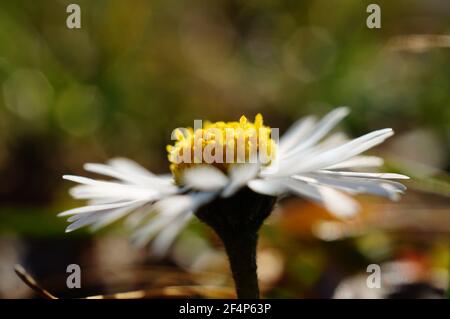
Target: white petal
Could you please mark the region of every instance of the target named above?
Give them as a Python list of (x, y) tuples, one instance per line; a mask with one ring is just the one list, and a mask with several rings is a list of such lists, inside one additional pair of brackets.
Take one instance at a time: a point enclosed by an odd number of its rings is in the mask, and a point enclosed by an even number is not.
[(356, 177), (344, 177), (315, 173), (311, 173), (309, 174), (292, 176), (294, 179), (298, 179), (310, 184), (318, 186), (323, 185), (342, 190), (351, 194), (355, 194), (364, 193), (387, 197), (393, 200), (399, 199), (399, 195), (403, 193), (406, 189), (405, 185), (395, 182), (382, 179), (375, 179)]
[(78, 229), (86, 226), (94, 222), (99, 218), (98, 214), (92, 213), (94, 214), (80, 215), (75, 215), (70, 217), (72, 217), (76, 216), (80, 218), (74, 221), (73, 220), (69, 218), (69, 222), (74, 222), (70, 224), (70, 225), (66, 227), (65, 232), (68, 233)]
[(316, 154), (312, 154), (306, 157), (308, 158), (297, 157), (299, 158), (294, 157), (280, 163), (281, 169), (273, 176), (288, 176), (313, 171), (339, 163), (363, 152), (383, 142), (384, 140), (393, 135), (392, 129), (384, 129), (369, 133), (335, 148)]
[(225, 188), (222, 193), (222, 197), (228, 197), (232, 195), (240, 188), (248, 182), (256, 177), (258, 173), (260, 168), (260, 164), (256, 163), (247, 163), (243, 164), (233, 164), (230, 169), (229, 173), (230, 177), (230, 182)]
[(319, 152), (321, 152), (342, 145), (350, 140), (347, 135), (341, 132), (337, 132), (337, 133), (332, 134), (324, 139), (324, 140), (315, 146), (313, 150)]
[(118, 171), (112, 167), (109, 166), (104, 164), (90, 163), (86, 163), (83, 168), (87, 171), (103, 175), (108, 176), (124, 181), (132, 183), (136, 183), (136, 177), (132, 175), (125, 174)]
[[(98, 187), (105, 188), (105, 189), (109, 187), (123, 190), (128, 189), (134, 189), (134, 190), (138, 189), (145, 190), (151, 192), (155, 192), (155, 188), (139, 185), (132, 185), (109, 181), (97, 180), (85, 177), (72, 175), (64, 175), (63, 178), (64, 179), (71, 181), (88, 186)], [(164, 187), (164, 185), (158, 185), (158, 191), (170, 192), (174, 192), (176, 190), (176, 186), (170, 187)]]
[(339, 218), (349, 218), (354, 217), (360, 208), (359, 204), (353, 199), (351, 197), (331, 188), (322, 186), (317, 188), (322, 197), (325, 206), (329, 212)]
[(145, 204), (136, 210), (131, 214), (128, 216), (124, 222), (125, 226), (129, 229), (134, 229), (143, 223), (144, 223), (144, 220), (150, 216), (155, 213), (155, 212), (151, 210), (152, 205), (150, 204)]
[(316, 121), (315, 117), (309, 116), (299, 120), (292, 125), (280, 139), (279, 148), (280, 152), (288, 151), (297, 144), (302, 141), (302, 140), (313, 128)]
[[(171, 183), (165, 178), (161, 178), (147, 171), (142, 174), (138, 174), (135, 168), (130, 171), (129, 167), (124, 168), (124, 165), (131, 165), (130, 163), (124, 164), (123, 159), (118, 162), (121, 164), (117, 164), (117, 160), (115, 160), (115, 166), (111, 166), (103, 164), (92, 163), (88, 163), (84, 165), (84, 169), (87, 171), (107, 176), (112, 177), (125, 182), (132, 184), (156, 188), (167, 187), (171, 186)], [(119, 168), (116, 166), (119, 165)]]
[(369, 156), (359, 155), (345, 161), (326, 167), (326, 169), (346, 169), (350, 168), (371, 167), (378, 167), (383, 165), (384, 161), (382, 158), (374, 156)]
[(307, 198), (322, 205), (334, 215), (340, 218), (346, 218), (351, 217), (357, 213), (359, 207), (358, 203), (348, 196), (338, 191), (331, 188), (319, 185), (312, 185), (300, 180), (295, 180), (291, 178), (285, 178), (281, 179), (271, 179), (265, 180), (259, 179), (250, 181), (248, 185), (250, 188), (256, 192), (267, 195), (276, 196), (287, 193), (293, 193), (299, 196)]
[(214, 192), (200, 192), (202, 193), (197, 193), (182, 195), (176, 195), (163, 199), (152, 206), (152, 210), (156, 211), (157, 215), (146, 225), (137, 230), (133, 237), (133, 241), (136, 245), (141, 246), (145, 244), (166, 227), (179, 216), (185, 213), (195, 210), (202, 205), (210, 201), (218, 194)]
[(136, 204), (118, 208), (106, 211), (96, 211), (91, 213), (85, 214), (81, 214), (73, 215), (69, 217), (68, 222), (74, 222), (66, 228), (66, 232), (70, 232), (85, 226), (94, 224), (91, 229), (96, 230), (109, 224), (117, 220), (131, 212), (142, 204), (136, 202)]
[(158, 214), (146, 225), (137, 230), (133, 235), (132, 240), (133, 244), (139, 247), (143, 246), (154, 237), (163, 229), (173, 221), (178, 216), (177, 214), (173, 215), (167, 214)]
[(169, 225), (158, 234), (152, 243), (151, 247), (151, 251), (153, 252), (155, 256), (160, 257), (164, 255), (177, 236), (186, 225), (192, 218), (193, 216), (192, 212), (188, 212), (183, 214), (177, 218)]
[(63, 175), (63, 179), (75, 182), (81, 184), (95, 186), (100, 185), (104, 185), (113, 184), (115, 183), (104, 181), (95, 180), (90, 178), (80, 176), (72, 175)]
[(360, 177), (371, 178), (390, 179), (409, 179), (409, 177), (405, 175), (393, 173), (372, 173), (358, 172), (336, 171), (320, 170), (316, 172), (319, 173), (327, 175), (343, 176), (350, 177)]
[(346, 107), (340, 107), (335, 109), (329, 113), (324, 117), (321, 120), (311, 132), (308, 136), (304, 137), (303, 141), (299, 140), (297, 145), (296, 145), (290, 150), (286, 152), (282, 155), (287, 157), (292, 154), (299, 153), (303, 150), (307, 149), (315, 144), (321, 139), (332, 129), (346, 116), (347, 116), (350, 110)]
[(132, 200), (135, 199), (139, 199), (151, 201), (160, 198), (164, 196), (174, 194), (163, 189), (161, 190), (157, 190), (149, 188), (130, 185), (122, 185), (118, 184), (116, 185), (111, 185), (111, 187), (94, 187), (82, 185), (73, 187), (70, 191), (70, 193), (74, 198), (81, 199), (104, 199), (108, 198), (113, 199), (128, 199)]
[(130, 213), (134, 210), (141, 206), (141, 204), (135, 204), (137, 205), (132, 205), (128, 207), (120, 208), (122, 209), (117, 209), (106, 214), (105, 214), (96, 220), (91, 227), (91, 231), (95, 231), (108, 225), (113, 223), (122, 218)]
[(109, 210), (117, 208), (122, 207), (133, 205), (138, 203), (142, 203), (144, 201), (130, 201), (128, 202), (122, 202), (109, 204), (99, 205), (94, 205), (81, 207), (69, 210), (58, 214), (59, 217), (72, 215), (77, 214), (83, 214), (95, 212), (100, 211)]
[(216, 168), (210, 165), (200, 165), (185, 170), (182, 177), (182, 183), (186, 186), (196, 190), (205, 191), (216, 191), (224, 188), (228, 184), (229, 180), (227, 176), (223, 172)]
[(126, 158), (122, 158), (118, 157), (120, 158), (114, 158), (109, 160), (107, 163), (117, 170), (123, 173), (126, 173), (131, 175), (140, 176), (146, 176), (151, 178), (158, 177), (134, 161)]
[(275, 176), (279, 173), (278, 168), (281, 162), (281, 167), (286, 167), (287, 162), (292, 162), (291, 158), (297, 158), (298, 160), (314, 156), (337, 146), (341, 145), (345, 143), (349, 140), (347, 136), (343, 132), (339, 132), (333, 134), (326, 138), (321, 142), (311, 147), (300, 152), (301, 156), (300, 155), (290, 154), (289, 157), (284, 153), (281, 153), (277, 151), (277, 155), (270, 165), (262, 167), (261, 172), (261, 176), (269, 176), (273, 174)]
[(99, 186), (94, 186), (82, 185), (76, 186), (70, 189), (70, 193), (73, 198), (78, 199), (94, 199), (107, 201), (111, 202), (127, 200), (145, 200), (150, 201), (158, 199), (162, 196), (157, 190), (149, 189), (127, 185), (115, 184), (117, 185)]
[(273, 196), (277, 196), (287, 192), (288, 188), (283, 184), (281, 179), (255, 179), (255, 180), (248, 181), (247, 186), (255, 192), (266, 195)]
[(87, 202), (88, 205), (95, 205), (110, 204), (114, 203), (119, 202), (130, 200), (135, 200), (133, 199), (123, 198), (117, 199), (119, 198), (106, 197), (103, 197), (99, 198), (85, 198), (88, 199)]
[(283, 180), (283, 184), (287, 186), (289, 190), (299, 196), (308, 198), (309, 199), (319, 203), (322, 203), (322, 199), (320, 194), (318, 191), (316, 186), (312, 185), (310, 185), (301, 181), (296, 180), (289, 178), (287, 178)]

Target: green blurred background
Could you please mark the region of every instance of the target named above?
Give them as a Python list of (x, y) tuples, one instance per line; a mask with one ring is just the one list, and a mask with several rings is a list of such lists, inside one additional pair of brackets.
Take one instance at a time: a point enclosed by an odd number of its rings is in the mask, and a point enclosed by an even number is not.
[[(197, 222), (186, 231), (165, 260), (154, 261), (145, 250), (138, 251), (129, 245), (121, 227), (94, 235), (83, 232), (64, 235), (65, 222), (55, 217), (56, 213), (74, 205), (67, 194), (68, 184), (60, 179), (63, 173), (81, 174), (82, 163), (102, 161), (115, 156), (130, 157), (158, 174), (168, 171), (165, 148), (175, 127), (193, 125), (193, 119), (235, 120), (243, 114), (251, 117), (260, 111), (268, 125), (284, 130), (299, 117), (309, 113), (322, 115), (337, 105), (348, 105), (352, 111), (341, 127), (352, 137), (383, 127), (393, 127), (397, 135), (376, 151), (387, 158), (387, 169), (412, 175), (410, 190), (402, 202), (393, 204), (371, 198), (361, 198), (366, 209), (357, 225), (335, 221), (319, 208), (299, 200), (288, 200), (263, 231), (260, 273), (265, 295), (272, 297), (306, 297), (359, 296), (351, 284), (370, 262), (383, 264), (392, 272), (405, 273), (405, 266), (414, 274), (399, 283), (423, 285), (416, 289), (446, 289), (448, 278), (450, 218), (448, 172), (450, 165), (450, 2), (434, 0), (375, 1), (381, 6), (382, 29), (367, 29), (366, 22), (368, 1), (349, 0), (287, 1), (264, 0), (202, 1), (118, 1), (75, 1), (81, 8), (81, 29), (68, 29), (66, 7), (74, 1), (39, 0), (17, 0), (0, 2), (0, 298), (33, 297), (32, 292), (15, 277), (11, 267), (18, 262), (62, 296), (76, 296), (184, 284), (209, 284), (230, 285), (229, 276), (219, 277), (226, 267), (220, 245), (211, 233)], [(85, 289), (70, 292), (64, 287), (65, 267), (70, 263), (79, 263), (93, 275), (83, 280)], [(105, 276), (104, 265), (119, 271), (125, 278)]]

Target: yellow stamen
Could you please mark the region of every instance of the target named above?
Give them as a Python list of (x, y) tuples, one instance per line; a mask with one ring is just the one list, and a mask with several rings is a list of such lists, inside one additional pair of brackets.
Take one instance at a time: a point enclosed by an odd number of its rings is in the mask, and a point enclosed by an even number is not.
[(245, 116), (241, 116), (238, 122), (204, 122), (203, 127), (195, 130), (189, 128), (183, 131), (177, 129), (174, 134), (176, 139), (174, 145), (167, 145), (168, 158), (171, 163), (170, 168), (177, 182), (181, 182), (181, 174), (185, 169), (201, 163), (206, 164), (203, 160), (204, 152), (209, 152), (213, 158), (209, 165), (213, 165), (227, 174), (230, 165), (235, 163), (248, 162), (251, 156), (257, 152), (264, 151), (269, 158), (274, 158), (276, 147), (275, 141), (271, 137), (271, 128), (263, 125), (263, 116), (257, 113), (254, 122), (249, 122)]

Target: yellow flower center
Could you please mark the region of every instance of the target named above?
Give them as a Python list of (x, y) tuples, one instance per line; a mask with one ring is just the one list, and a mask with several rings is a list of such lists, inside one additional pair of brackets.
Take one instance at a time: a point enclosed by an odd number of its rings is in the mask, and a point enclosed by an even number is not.
[(180, 182), (181, 173), (186, 169), (201, 164), (207, 164), (215, 166), (225, 173), (227, 173), (230, 166), (236, 163), (247, 163), (257, 161), (263, 165), (268, 165), (275, 154), (276, 148), (276, 144), (271, 135), (272, 131), (270, 127), (264, 125), (262, 114), (257, 114), (253, 123), (248, 121), (246, 117), (242, 116), (239, 121), (225, 122), (221, 121), (213, 123), (209, 122), (202, 123), (198, 128), (194, 128), (176, 129), (172, 137), (175, 140), (174, 145), (168, 145), (167, 148), (171, 171), (174, 176), (176, 181)]

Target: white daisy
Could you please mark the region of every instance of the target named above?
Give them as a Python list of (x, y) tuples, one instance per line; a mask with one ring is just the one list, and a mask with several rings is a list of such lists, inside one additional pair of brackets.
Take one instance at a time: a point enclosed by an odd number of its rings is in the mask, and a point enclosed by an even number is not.
[[(256, 193), (276, 197), (291, 194), (307, 198), (326, 207), (335, 216), (346, 218), (354, 216), (358, 211), (359, 205), (350, 195), (364, 193), (383, 196), (395, 201), (406, 190), (405, 186), (392, 180), (409, 178), (403, 175), (391, 173), (367, 173), (353, 170), (383, 165), (383, 161), (380, 157), (360, 155), (394, 134), (392, 129), (377, 130), (352, 140), (347, 140), (340, 132), (326, 136), (348, 113), (348, 108), (342, 107), (334, 110), (319, 121), (312, 117), (303, 118), (294, 124), (277, 143), (270, 136), (270, 128), (263, 125), (262, 116), (258, 115), (253, 123), (242, 117), (239, 122), (227, 122), (207, 123), (203, 128), (195, 131), (191, 129), (182, 134), (178, 133), (178, 139), (174, 146), (168, 146), (172, 175), (155, 175), (131, 160), (120, 158), (113, 159), (104, 164), (85, 164), (85, 170), (112, 178), (112, 182), (65, 174), (64, 178), (79, 184), (71, 189), (70, 194), (77, 199), (88, 200), (88, 205), (63, 212), (58, 216), (69, 216), (67, 232), (86, 226), (97, 229), (127, 216), (126, 223), (137, 228), (133, 237), (136, 243), (144, 244), (152, 240), (154, 253), (163, 254), (177, 235), (200, 208), (214, 201), (231, 198), (243, 189), (250, 189)], [(239, 127), (245, 130), (252, 128), (264, 128), (264, 132), (258, 134), (276, 157), (267, 164), (253, 163), (236, 164), (213, 163), (207, 164), (177, 163), (176, 158), (193, 146), (193, 139), (210, 127), (221, 130)], [(220, 147), (228, 147), (228, 142), (220, 141)], [(252, 147), (250, 140), (246, 141), (248, 147)], [(210, 142), (204, 142), (203, 147)]]

